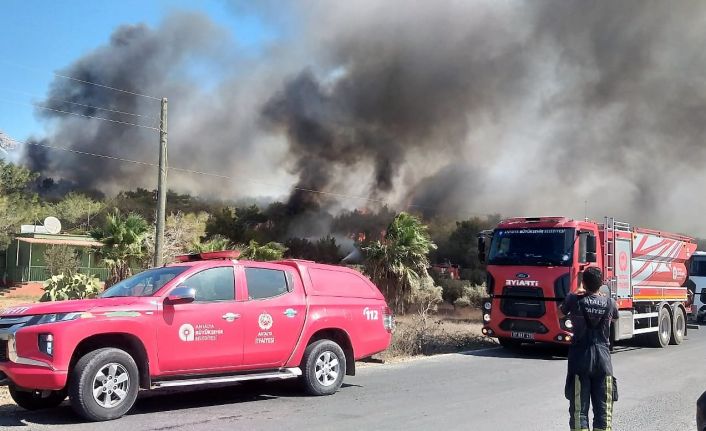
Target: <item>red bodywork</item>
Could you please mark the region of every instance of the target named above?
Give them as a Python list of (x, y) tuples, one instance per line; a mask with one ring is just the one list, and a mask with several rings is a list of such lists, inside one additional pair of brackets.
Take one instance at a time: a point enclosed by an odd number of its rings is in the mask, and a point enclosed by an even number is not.
[[(385, 327), (384, 318), (389, 312), (383, 296), (373, 283), (359, 273), (347, 268), (292, 260), (273, 263), (221, 260), (199, 260), (181, 259), (187, 261), (168, 266), (186, 266), (186, 270), (166, 284), (153, 295), (144, 297), (123, 297), (31, 304), (0, 311), (0, 381), (4, 375), (15, 386), (31, 389), (57, 390), (66, 386), (68, 372), (77, 358), (78, 347), (95, 340), (126, 339), (143, 362), (151, 380), (174, 376), (233, 373), (248, 371), (278, 369), (299, 366), (308, 342), (324, 331), (335, 334), (344, 351), (354, 359), (369, 357), (386, 349), (391, 341), (390, 328)], [(234, 272), (234, 300), (170, 305), (164, 301), (174, 289), (195, 274), (216, 266), (231, 268)], [(289, 290), (285, 293), (267, 299), (249, 299), (245, 268), (269, 269), (283, 271), (288, 276)], [(4, 327), (2, 323), (29, 316), (53, 315), (58, 313), (81, 313), (73, 320), (42, 324), (28, 324), (19, 329)], [(38, 341), (40, 334), (52, 334), (54, 353), (50, 356), (40, 350)]]
[[(565, 344), (570, 343), (572, 334), (564, 319), (560, 319), (557, 310), (566, 293), (575, 291), (579, 284), (579, 273), (589, 267), (597, 267), (602, 271), (605, 280), (618, 304), (620, 310), (631, 310), (638, 306), (664, 303), (685, 304), (687, 300), (687, 290), (685, 283), (687, 276), (686, 262), (696, 249), (696, 244), (693, 239), (685, 236), (640, 228), (628, 228), (624, 230), (606, 229), (605, 225), (590, 221), (578, 221), (563, 217), (540, 217), (536, 218), (516, 218), (502, 221), (494, 232), (500, 229), (550, 229), (567, 228), (574, 229), (576, 233), (583, 232), (596, 237), (596, 262), (582, 262), (578, 242), (574, 243), (573, 251), (566, 266), (539, 265), (535, 266), (505, 265), (487, 264), (488, 284), (491, 306), (483, 312), (490, 320), (485, 322), (483, 330), (484, 334), (494, 337)], [(511, 305), (524, 302), (535, 306), (536, 314), (529, 317), (528, 312), (516, 313)], [(532, 297), (506, 295), (507, 289), (519, 286)]]

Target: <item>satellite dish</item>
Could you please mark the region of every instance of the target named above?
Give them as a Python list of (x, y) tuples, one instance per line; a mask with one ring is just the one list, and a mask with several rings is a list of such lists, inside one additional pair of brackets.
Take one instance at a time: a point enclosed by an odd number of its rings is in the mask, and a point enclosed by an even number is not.
[(53, 234), (58, 234), (61, 230), (61, 224), (59, 220), (55, 217), (51, 216), (45, 219), (43, 224), (48, 233)]

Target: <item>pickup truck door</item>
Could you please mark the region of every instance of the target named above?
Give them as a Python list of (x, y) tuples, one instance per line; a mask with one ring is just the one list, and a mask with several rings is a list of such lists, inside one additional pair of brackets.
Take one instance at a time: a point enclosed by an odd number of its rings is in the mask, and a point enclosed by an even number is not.
[(194, 288), (196, 292), (196, 299), (193, 303), (170, 305), (164, 304), (161, 317), (157, 322), (157, 340), (159, 368), (162, 372), (176, 374), (180, 372), (204, 372), (235, 369), (242, 365), (243, 331), (240, 303), (235, 301), (235, 288), (234, 265), (207, 268), (191, 275), (179, 285)]
[(300, 337), (306, 317), (306, 304), (304, 290), (299, 274), (292, 268), (263, 263), (253, 263), (241, 268), (242, 278), (246, 280), (246, 293), (242, 311), (245, 331), (244, 342), (243, 365), (247, 368), (276, 368), (284, 365), (291, 355)]

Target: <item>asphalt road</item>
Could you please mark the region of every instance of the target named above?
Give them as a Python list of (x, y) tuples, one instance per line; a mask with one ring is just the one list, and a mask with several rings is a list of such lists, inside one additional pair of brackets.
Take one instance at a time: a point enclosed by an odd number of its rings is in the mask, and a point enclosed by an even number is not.
[[(540, 346), (531, 346), (520, 355), (496, 349), (426, 358), (397, 364), (370, 365), (360, 368), (357, 376), (347, 378), (343, 388), (335, 396), (316, 398), (301, 396), (294, 385), (278, 383), (259, 384), (253, 387), (231, 386), (142, 393), (132, 413), (119, 420), (100, 424), (80, 423), (68, 405), (40, 413), (21, 411), (14, 407), (0, 407), (0, 429), (53, 430), (204, 430), (301, 430), (305, 429), (370, 430), (504, 430), (543, 431), (568, 429), (568, 403), (563, 396), (566, 363), (561, 350)], [(615, 404), (614, 429), (621, 431), (695, 430), (694, 403), (706, 386), (703, 367), (706, 363), (706, 326), (699, 331), (691, 331), (684, 344), (663, 349), (642, 348), (636, 345), (619, 346), (613, 356), (615, 372), (619, 382), (620, 400)]]

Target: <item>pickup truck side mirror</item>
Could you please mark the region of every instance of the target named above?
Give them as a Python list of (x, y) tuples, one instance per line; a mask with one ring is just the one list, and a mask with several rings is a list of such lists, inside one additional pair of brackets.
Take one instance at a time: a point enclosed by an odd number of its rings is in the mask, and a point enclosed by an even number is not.
[(486, 258), (486, 254), (485, 250), (486, 248), (485, 237), (479, 234), (478, 239), (477, 247), (478, 249), (478, 258), (481, 263), (485, 263)]
[(186, 304), (194, 302), (196, 294), (195, 289), (191, 288), (181, 285), (179, 285), (169, 293), (169, 294), (165, 299), (164, 303), (168, 305)]

